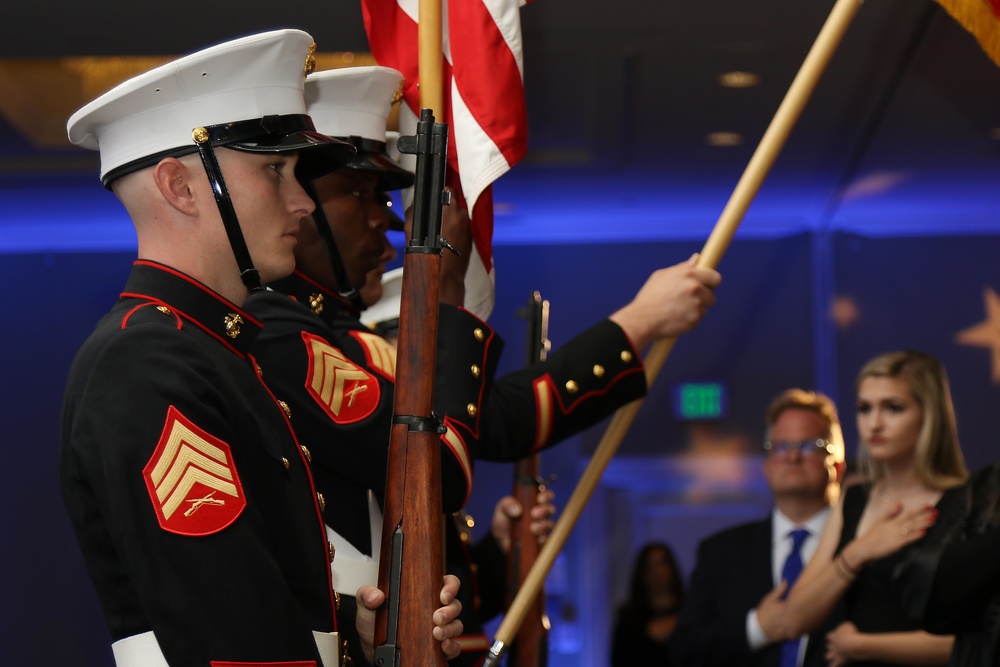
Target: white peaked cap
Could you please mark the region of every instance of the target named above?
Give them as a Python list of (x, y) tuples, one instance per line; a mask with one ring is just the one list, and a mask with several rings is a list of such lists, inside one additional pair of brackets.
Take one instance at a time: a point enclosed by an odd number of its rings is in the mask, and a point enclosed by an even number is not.
[[(405, 157), (411, 157), (407, 154), (401, 153), (398, 149), (397, 142), (401, 135), (399, 131), (387, 131), (385, 139), (386, 143), (386, 155), (395, 163), (402, 165)], [(412, 167), (409, 171), (416, 171)]]
[(379, 142), (385, 142), (388, 117), (403, 82), (403, 75), (395, 69), (379, 66), (341, 68), (316, 72), (307, 79), (305, 86), (305, 97), (308, 111), (320, 133), (335, 137), (356, 136)]
[(166, 64), (124, 82), (82, 108), (69, 119), (67, 126), (70, 142), (86, 148), (100, 150), (102, 180), (109, 172), (141, 159), (194, 145), (192, 129), (277, 115), (306, 115), (303, 90), (308, 61), (313, 62), (314, 39), (301, 30), (285, 29), (253, 35), (220, 44)]
[(399, 318), (401, 305), (401, 296), (403, 267), (401, 267), (385, 273), (382, 277), (383, 295), (376, 303), (363, 312), (361, 318), (367, 327), (374, 329), (376, 325)]

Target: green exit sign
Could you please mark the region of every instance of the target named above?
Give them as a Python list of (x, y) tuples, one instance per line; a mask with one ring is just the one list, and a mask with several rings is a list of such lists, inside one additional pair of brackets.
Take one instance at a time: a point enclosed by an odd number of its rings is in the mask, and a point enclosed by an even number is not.
[(727, 412), (727, 393), (724, 385), (716, 382), (703, 382), (699, 383), (682, 383), (674, 386), (674, 413), (676, 418), (686, 420), (700, 420), (719, 419), (725, 417)]

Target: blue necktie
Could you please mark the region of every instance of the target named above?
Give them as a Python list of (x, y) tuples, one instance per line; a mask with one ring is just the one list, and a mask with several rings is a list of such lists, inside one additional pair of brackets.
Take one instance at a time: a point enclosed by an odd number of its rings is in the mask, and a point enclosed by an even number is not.
[[(785, 593), (785, 598), (803, 570), (803, 564), (801, 550), (804, 541), (810, 534), (808, 530), (799, 528), (790, 532), (789, 536), (792, 540), (791, 550), (782, 568), (782, 579), (787, 582), (788, 586)], [(800, 639), (782, 642), (780, 667), (797, 667)]]

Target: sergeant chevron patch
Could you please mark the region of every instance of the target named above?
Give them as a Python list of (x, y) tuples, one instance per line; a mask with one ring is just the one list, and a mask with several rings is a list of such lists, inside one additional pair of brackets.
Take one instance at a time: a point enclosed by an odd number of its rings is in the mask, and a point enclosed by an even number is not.
[(389, 342), (379, 335), (362, 331), (352, 330), (350, 334), (362, 346), (369, 367), (390, 381), (395, 381), (396, 349)]
[(308, 392), (334, 422), (340, 424), (356, 423), (370, 416), (378, 407), (380, 400), (380, 386), (378, 380), (364, 369), (349, 361), (342, 351), (332, 346), (323, 339), (304, 331), (300, 333), (305, 343), (309, 361), (309, 368), (305, 386)]
[(213, 534), (230, 525), (240, 514), (246, 505), (246, 499), (228, 445), (198, 427), (183, 415), (174, 406), (170, 406), (159, 442), (151, 458), (142, 471), (159, 523), (163, 529), (180, 535), (199, 536)]

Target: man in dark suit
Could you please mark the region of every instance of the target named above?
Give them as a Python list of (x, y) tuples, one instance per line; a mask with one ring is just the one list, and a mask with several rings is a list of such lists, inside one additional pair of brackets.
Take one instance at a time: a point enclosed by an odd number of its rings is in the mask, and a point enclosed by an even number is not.
[(769, 643), (760, 626), (780, 602), (795, 577), (815, 550), (832, 505), (837, 500), (844, 468), (844, 443), (834, 403), (824, 395), (793, 388), (776, 397), (768, 411), (763, 471), (775, 499), (772, 515), (761, 521), (735, 526), (705, 539), (700, 545), (689, 591), (670, 645), (671, 662), (679, 667), (711, 666), (740, 667), (824, 667), (824, 630), (793, 644)]

